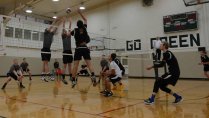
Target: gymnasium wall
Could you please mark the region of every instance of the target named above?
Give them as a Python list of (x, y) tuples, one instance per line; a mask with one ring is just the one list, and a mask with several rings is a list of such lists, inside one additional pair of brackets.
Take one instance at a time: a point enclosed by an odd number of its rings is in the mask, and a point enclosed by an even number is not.
[[(93, 32), (96, 31), (101, 32), (100, 28), (106, 35), (117, 39), (117, 42), (110, 44), (110, 47), (119, 48), (126, 48), (126, 41), (138, 39), (142, 40), (141, 41), (141, 51), (126, 51), (123, 55), (129, 55), (129, 58), (137, 58), (140, 60), (130, 59), (128, 61), (129, 76), (143, 77), (147, 77), (154, 76), (154, 72), (145, 70), (146, 66), (152, 64), (152, 61), (146, 59), (152, 50), (150, 46), (150, 39), (158, 36), (161, 37), (165, 37), (176, 36), (175, 41), (176, 48), (171, 49), (174, 53), (178, 59), (180, 65), (182, 78), (204, 78), (203, 73), (203, 67), (198, 65), (200, 61), (200, 57), (196, 49), (200, 46), (205, 46), (208, 50), (209, 40), (209, 15), (208, 13), (209, 9), (209, 5), (207, 4), (189, 7), (185, 7), (183, 0), (155, 0), (153, 6), (149, 7), (143, 7), (139, 0), (121, 0), (110, 4), (87, 12), (89, 29)], [(163, 30), (163, 16), (182, 13), (192, 11), (198, 11), (199, 26), (199, 30), (171, 33), (165, 34)], [(185, 43), (189, 47), (180, 47), (180, 42), (179, 35), (189, 35), (185, 39), (184, 45)], [(199, 34), (200, 45), (191, 43), (191, 34), (197, 39)], [(163, 73), (162, 71), (159, 73)]]
[[(163, 37), (177, 36), (177, 38), (174, 38), (175, 42), (176, 48), (171, 49), (176, 56), (179, 62), (181, 70), (181, 77), (186, 78), (203, 78), (203, 67), (196, 64), (201, 60), (197, 51), (197, 47), (202, 46), (209, 47), (209, 17), (208, 13), (209, 9), (209, 5), (207, 4), (196, 6), (189, 7), (185, 7), (183, 0), (155, 0), (153, 6), (149, 7), (144, 7), (140, 0), (119, 0), (108, 4), (110, 3), (91, 10), (86, 9), (88, 10), (84, 13), (87, 17), (88, 21), (88, 31), (95, 34), (98, 34), (98, 36), (104, 36), (117, 39), (116, 41), (104, 40), (106, 48), (119, 49), (126, 49), (126, 41), (140, 39), (141, 51), (127, 51), (119, 54), (124, 55), (129, 55), (129, 58), (135, 58), (128, 60), (128, 71), (129, 76), (138, 77), (154, 77), (154, 72), (145, 70), (146, 66), (152, 64), (152, 60), (149, 58), (151, 50), (150, 45), (150, 39), (158, 36)], [(28, 62), (30, 62), (31, 68), (34, 74), (40, 74), (41, 70), (40, 48), (42, 44), (42, 42), (37, 43), (37, 44), (32, 41), (24, 45), (30, 46), (33, 43), (40, 47), (36, 49), (30, 48), (10, 47), (6, 47), (7, 56), (0, 56), (0, 64), (5, 68), (1, 68), (0, 75), (5, 74), (11, 64), (11, 60), (15, 57), (12, 56), (21, 57), (28, 57)], [(188, 12), (190, 11), (197, 11), (199, 20), (199, 28), (198, 30), (173, 33), (165, 34), (163, 31), (163, 16), (175, 14), (180, 13)], [(186, 35), (184, 34), (193, 35), (197, 39), (197, 34), (199, 34), (200, 41), (200, 45), (190, 45), (190, 37), (185, 38), (186, 42), (183, 43), (189, 45), (186, 48), (180, 47), (179, 40), (179, 35)], [(98, 75), (100, 69), (99, 64), (99, 59), (98, 57), (102, 54), (108, 54), (112, 51), (103, 51), (101, 52), (92, 52), (93, 60), (92, 62)], [(62, 45), (59, 39), (55, 38), (59, 41), (54, 41), (54, 48), (58, 47), (62, 49)], [(53, 53), (53, 58), (58, 58), (61, 63), (61, 57), (60, 53)], [(73, 27), (75, 27), (76, 21), (80, 17), (76, 14), (73, 18)], [(59, 29), (59, 33), (55, 37), (59, 37), (62, 29)], [(52, 59), (51, 64), (51, 68), (52, 66), (53, 61)], [(42, 26), (39, 30), (43, 30)], [(13, 44), (15, 42), (8, 42)], [(23, 39), (21, 42), (25, 42)], [(163, 71), (160, 72), (162, 75)]]

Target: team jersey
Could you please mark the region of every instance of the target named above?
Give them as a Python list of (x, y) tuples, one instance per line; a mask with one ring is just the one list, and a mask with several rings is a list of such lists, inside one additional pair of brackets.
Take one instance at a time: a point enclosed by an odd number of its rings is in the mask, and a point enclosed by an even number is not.
[(122, 72), (118, 65), (114, 62), (116, 61), (112, 61), (110, 64), (110, 70), (114, 69), (115, 71), (115, 76), (120, 77), (122, 77)]

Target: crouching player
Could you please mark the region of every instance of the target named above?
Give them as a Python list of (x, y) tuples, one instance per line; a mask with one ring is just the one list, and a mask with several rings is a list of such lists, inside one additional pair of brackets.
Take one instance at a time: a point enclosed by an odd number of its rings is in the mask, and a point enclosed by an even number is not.
[(10, 82), (12, 78), (17, 81), (18, 81), (20, 89), (21, 88), (25, 88), (22, 83), (23, 75), (21, 71), (21, 69), (19, 65), (18, 66), (18, 61), (19, 60), (15, 59), (13, 60), (13, 64), (10, 68), (9, 72), (7, 74), (7, 78), (8, 76), (7, 80), (2, 87), (2, 89), (6, 89), (5, 88), (9, 82)]
[(105, 86), (105, 90), (104, 95), (105, 97), (109, 97), (113, 95), (113, 93), (111, 91), (111, 85), (110, 83), (111, 81), (114, 86), (117, 82), (119, 83), (122, 77), (122, 72), (118, 65), (116, 64), (113, 58), (113, 57), (112, 53), (109, 57), (110, 65), (109, 70), (104, 72), (104, 75), (108, 76), (108, 79), (106, 79)]

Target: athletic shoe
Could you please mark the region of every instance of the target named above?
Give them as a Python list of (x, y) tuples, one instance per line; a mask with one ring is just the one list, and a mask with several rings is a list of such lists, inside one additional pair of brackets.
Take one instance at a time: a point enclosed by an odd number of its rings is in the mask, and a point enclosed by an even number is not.
[(144, 100), (144, 102), (146, 105), (150, 105), (154, 104), (154, 100), (150, 99), (152, 98), (147, 98), (149, 99)]
[(41, 79), (43, 81), (48, 82), (45, 77), (46, 76), (42, 76)]
[(24, 87), (21, 83), (19, 87), (21, 88), (25, 88), (25, 85)]
[(104, 91), (100, 91), (101, 94), (106, 94), (107, 90), (102, 90)]
[(183, 98), (181, 96), (177, 96), (179, 97), (176, 97), (174, 102), (172, 103), (177, 104), (183, 101)]
[(49, 77), (51, 81), (54, 81), (56, 79), (52, 76)]
[(103, 96), (108, 97), (114, 96), (113, 95), (113, 93), (111, 92), (105, 92), (107, 93)]
[(94, 87), (97, 85), (96, 78), (95, 74), (94, 76), (91, 76), (91, 79)]
[(62, 79), (62, 82), (67, 85), (69, 83), (64, 79)]
[(74, 79), (72, 82), (72, 88), (74, 88), (76, 84), (76, 81)]

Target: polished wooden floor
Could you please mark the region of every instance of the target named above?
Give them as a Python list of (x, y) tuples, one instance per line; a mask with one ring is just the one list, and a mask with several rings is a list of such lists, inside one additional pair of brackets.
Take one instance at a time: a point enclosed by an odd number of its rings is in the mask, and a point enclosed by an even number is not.
[[(64, 85), (60, 80), (52, 81), (47, 83), (40, 80), (39, 77), (34, 77), (32, 83), (30, 84), (28, 79), (26, 76), (24, 79), (24, 84), (26, 88), (22, 90), (18, 89), (16, 81), (12, 81), (8, 85), (6, 89), (0, 91), (0, 117), (13, 118), (103, 118), (101, 117), (108, 118), (209, 118), (209, 81), (202, 81), (180, 80), (175, 88), (171, 87), (174, 90), (179, 93), (184, 97), (184, 101), (177, 105), (171, 104), (174, 99), (172, 96), (169, 96), (162, 92), (159, 93), (155, 104), (150, 106), (144, 104), (143, 101), (145, 98), (149, 97), (151, 93), (154, 80), (148, 79), (129, 79), (123, 82), (129, 87), (126, 86), (123, 91), (118, 90), (114, 91), (114, 96), (112, 97), (106, 98), (99, 94), (99, 92), (101, 89), (99, 86), (95, 87), (92, 86), (89, 78), (85, 78), (83, 77), (79, 78), (78, 84), (73, 90), (70, 85)], [(0, 84), (2, 85), (6, 78), (0, 78)]]

